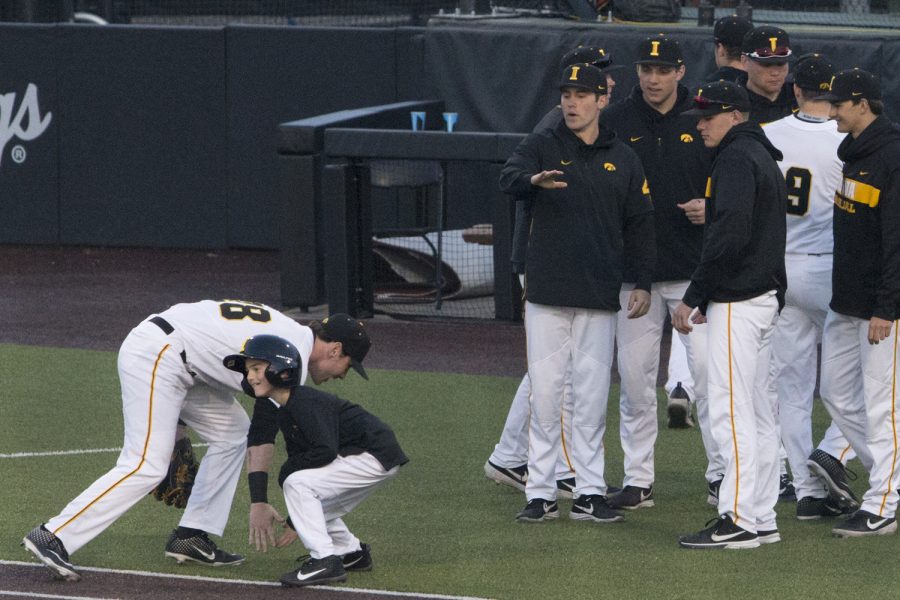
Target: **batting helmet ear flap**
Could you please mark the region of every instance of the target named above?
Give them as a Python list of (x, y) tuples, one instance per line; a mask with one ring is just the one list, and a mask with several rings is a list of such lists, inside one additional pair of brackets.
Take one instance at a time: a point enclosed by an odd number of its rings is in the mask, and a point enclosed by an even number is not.
[[(296, 347), (286, 339), (271, 335), (261, 335), (251, 337), (246, 340), (240, 353), (227, 356), (223, 359), (223, 365), (228, 369), (242, 373), (246, 383), (246, 360), (253, 359), (264, 361), (268, 363), (265, 373), (266, 378), (273, 386), (287, 388), (295, 387), (299, 385), (302, 368), (302, 359)], [(247, 392), (247, 387), (242, 382), (242, 388)]]

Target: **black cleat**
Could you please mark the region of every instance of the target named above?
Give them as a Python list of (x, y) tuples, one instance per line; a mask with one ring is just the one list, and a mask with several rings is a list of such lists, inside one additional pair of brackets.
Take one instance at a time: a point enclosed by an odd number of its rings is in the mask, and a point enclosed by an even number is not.
[(848, 480), (848, 474), (852, 480), (857, 476), (844, 467), (838, 459), (821, 450), (815, 449), (807, 461), (807, 466), (812, 473), (822, 479), (830, 490), (842, 503), (851, 508), (855, 509), (859, 508), (859, 501), (849, 485)]
[(623, 516), (617, 511), (610, 508), (607, 497), (600, 495), (583, 495), (574, 501), (569, 515), (572, 520), (586, 520), (595, 522), (606, 523), (618, 522), (624, 520)]
[(347, 575), (342, 563), (342, 557), (332, 555), (317, 559), (310, 557), (305, 560), (300, 568), (284, 575), (279, 579), (284, 586), (299, 587), (329, 583), (334, 583), (346, 581)]
[(177, 530), (172, 532), (166, 545), (165, 552), (166, 557), (174, 558), (179, 564), (189, 561), (215, 567), (237, 565), (245, 561), (244, 555), (231, 554), (218, 548), (206, 533), (202, 532), (185, 539), (178, 539)]
[(342, 565), (345, 571), (369, 571), (373, 569), (373, 564), (370, 552), (370, 546), (362, 542), (360, 550), (346, 554), (341, 556)]
[(609, 507), (615, 510), (623, 509), (632, 510), (643, 507), (653, 507), (654, 505), (652, 486), (645, 488), (627, 485), (622, 491), (608, 499), (608, 503)]
[(539, 498), (535, 498), (527, 503), (526, 507), (516, 515), (516, 520), (520, 522), (541, 522), (543, 521), (557, 519), (559, 515), (558, 506), (556, 500), (547, 500)]
[(712, 482), (708, 482), (707, 493), (707, 503), (716, 508), (718, 504), (719, 492), (723, 479), (719, 479)]
[(679, 536), (679, 545), (685, 548), (698, 549), (738, 549), (757, 548), (760, 544), (759, 536), (736, 525), (728, 515), (718, 517), (708, 522), (707, 525), (712, 525), (694, 534)]
[(484, 466), (484, 470), (485, 476), (499, 484), (510, 486), (521, 491), (525, 491), (525, 486), (528, 476), (527, 463), (516, 467), (508, 468), (498, 466), (488, 460)]
[(574, 490), (576, 485), (576, 481), (574, 477), (557, 480), (557, 496), (569, 499), (574, 498)]
[(691, 407), (690, 397), (679, 381), (668, 398), (667, 404), (668, 424), (668, 428), (689, 428), (694, 426)]
[(897, 529), (896, 518), (884, 518), (863, 510), (858, 510), (855, 514), (842, 524), (836, 526), (831, 530), (834, 536), (843, 538), (893, 534)]
[(781, 474), (779, 481), (779, 501), (785, 501), (792, 502), (797, 501), (795, 489), (792, 482), (787, 474)]
[(45, 528), (43, 524), (32, 530), (22, 541), (22, 545), (45, 565), (51, 572), (54, 578), (74, 582), (79, 581), (81, 576), (71, 563), (67, 551), (59, 538)]

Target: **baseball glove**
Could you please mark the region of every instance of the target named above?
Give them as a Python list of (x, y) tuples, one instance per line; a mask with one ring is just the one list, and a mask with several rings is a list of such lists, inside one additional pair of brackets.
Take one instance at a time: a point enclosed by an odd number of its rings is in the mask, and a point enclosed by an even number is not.
[(167, 475), (150, 494), (156, 499), (168, 505), (181, 509), (185, 508), (191, 493), (199, 465), (194, 456), (192, 446), (189, 438), (185, 437), (177, 441), (174, 448)]

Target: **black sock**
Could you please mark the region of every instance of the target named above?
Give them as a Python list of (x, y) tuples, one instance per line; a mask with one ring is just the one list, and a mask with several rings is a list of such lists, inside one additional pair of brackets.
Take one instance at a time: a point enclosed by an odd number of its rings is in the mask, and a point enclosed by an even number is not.
[(176, 530), (176, 537), (181, 540), (188, 539), (195, 536), (203, 534), (205, 532), (202, 530), (178, 526)]

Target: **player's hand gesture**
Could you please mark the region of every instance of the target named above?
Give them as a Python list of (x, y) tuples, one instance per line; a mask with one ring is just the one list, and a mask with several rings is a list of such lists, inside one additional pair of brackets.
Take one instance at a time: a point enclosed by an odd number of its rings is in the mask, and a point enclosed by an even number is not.
[(251, 503), (249, 522), (249, 544), (255, 546), (257, 551), (266, 552), (268, 545), (277, 546), (275, 537), (274, 522), (285, 524), (285, 519), (270, 504), (261, 502), (257, 503)]
[(890, 334), (892, 322), (873, 316), (870, 320), (868, 335), (868, 340), (871, 345), (876, 345), (881, 341), (887, 338)]
[(672, 314), (672, 322), (673, 326), (679, 333), (688, 334), (692, 331), (691, 323), (698, 324), (705, 323), (707, 318), (698, 312), (692, 320), (691, 316), (695, 309), (688, 306), (683, 302), (679, 302)]
[(627, 306), (628, 313), (627, 318), (631, 319), (638, 318), (646, 314), (649, 310), (651, 303), (650, 293), (648, 291), (640, 289), (634, 289), (630, 294)]
[(543, 171), (532, 176), (530, 180), (532, 185), (546, 189), (562, 189), (567, 187), (567, 183), (562, 181), (556, 181), (556, 177), (564, 175), (564, 171), (554, 170), (549, 171)]
[(701, 225), (705, 223), (705, 209), (706, 203), (704, 198), (695, 198), (683, 203), (676, 205), (684, 211), (685, 215), (692, 224), (697, 225)]

